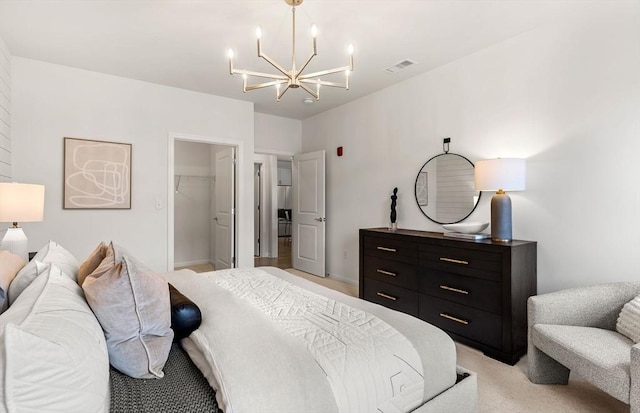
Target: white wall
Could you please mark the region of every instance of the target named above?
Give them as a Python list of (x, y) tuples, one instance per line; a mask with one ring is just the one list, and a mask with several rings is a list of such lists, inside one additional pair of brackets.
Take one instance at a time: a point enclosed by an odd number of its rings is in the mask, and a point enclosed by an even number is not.
[(255, 149), (256, 153), (261, 153), (290, 155), (301, 153), (302, 122), (298, 120), (281, 117), (259, 113), (255, 113)]
[[(168, 149), (169, 133), (219, 138), (225, 141), (237, 142), (240, 147), (237, 220), (238, 262), (240, 266), (253, 266), (253, 211), (253, 104), (245, 102), (25, 59), (14, 57), (12, 61), (12, 122), (14, 178), (20, 181), (46, 184), (45, 222), (24, 225), (32, 250), (44, 244), (48, 238), (57, 240), (79, 259), (84, 259), (100, 240), (115, 240), (154, 270), (161, 271), (167, 269), (168, 235)], [(115, 211), (99, 210), (62, 210), (63, 137), (75, 137), (132, 143), (132, 209)], [(160, 201), (162, 209), (156, 209), (156, 201)]]
[(11, 60), (10, 52), (0, 37), (0, 182), (7, 182), (11, 181), (11, 166), (12, 162), (11, 149)]
[[(451, 151), (475, 160), (499, 157), (527, 158), (527, 191), (512, 193), (514, 238), (538, 241), (538, 291), (542, 293), (568, 287), (612, 281), (640, 281), (640, 45), (640, 2), (617, 2), (595, 16), (587, 12), (552, 26), (539, 28), (359, 100), (303, 121), (303, 152), (327, 149), (327, 267), (330, 274), (356, 281), (358, 276), (358, 228), (387, 226), (392, 188), (398, 186), (398, 224), (404, 228), (443, 231), (419, 212), (413, 193), (416, 174), (426, 160), (442, 151), (442, 138), (452, 136)], [(490, 221), (490, 193), (485, 193), (470, 220)], [(343, 158), (334, 154), (337, 146), (344, 146)]]

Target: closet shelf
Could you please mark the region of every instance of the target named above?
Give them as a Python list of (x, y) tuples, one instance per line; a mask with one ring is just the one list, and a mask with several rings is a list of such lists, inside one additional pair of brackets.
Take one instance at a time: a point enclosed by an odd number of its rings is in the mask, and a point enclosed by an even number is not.
[(210, 181), (214, 178), (213, 176), (199, 175), (190, 175), (176, 174), (175, 177), (175, 192), (177, 193), (179, 190), (180, 184), (183, 179), (190, 180), (195, 180)]

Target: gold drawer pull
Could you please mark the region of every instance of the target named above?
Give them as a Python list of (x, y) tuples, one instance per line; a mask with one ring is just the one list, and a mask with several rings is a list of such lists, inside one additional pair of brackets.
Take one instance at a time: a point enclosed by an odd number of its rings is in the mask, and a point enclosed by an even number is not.
[(465, 320), (449, 315), (445, 313), (440, 313), (439, 315), (444, 318), (454, 321), (461, 324), (467, 325), (470, 323), (466, 320)]
[(441, 257), (440, 260), (441, 261), (449, 262), (458, 264), (467, 265), (469, 264), (468, 261), (453, 259), (451, 258)]
[(440, 285), (440, 288), (446, 290), (462, 294), (468, 295), (470, 293), (467, 291), (451, 287), (444, 285)]
[(397, 252), (397, 250), (393, 248), (384, 247), (382, 246), (378, 246), (377, 249), (380, 250), (390, 252)]
[(395, 301), (397, 300), (397, 297), (394, 297), (381, 292), (377, 292), (377, 295), (390, 300)]
[(380, 269), (375, 270), (379, 273), (390, 276), (395, 277), (397, 276), (397, 274), (392, 272), (387, 271)]

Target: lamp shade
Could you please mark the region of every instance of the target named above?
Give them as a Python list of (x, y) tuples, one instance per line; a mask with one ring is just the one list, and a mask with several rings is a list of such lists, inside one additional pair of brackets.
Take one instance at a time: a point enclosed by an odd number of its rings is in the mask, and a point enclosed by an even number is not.
[(475, 167), (475, 189), (481, 191), (496, 191), (500, 190), (509, 191), (517, 191), (526, 189), (526, 163), (524, 159), (508, 158), (500, 158), (496, 159), (482, 160), (476, 162)]
[(43, 221), (45, 187), (43, 185), (12, 183), (0, 183), (0, 222), (26, 222)]

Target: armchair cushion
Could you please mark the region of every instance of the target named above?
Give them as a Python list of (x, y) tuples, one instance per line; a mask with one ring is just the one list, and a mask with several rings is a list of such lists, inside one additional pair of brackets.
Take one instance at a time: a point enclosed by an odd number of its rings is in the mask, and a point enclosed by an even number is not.
[(622, 401), (629, 402), (630, 384), (630, 350), (633, 343), (626, 337), (614, 331), (590, 327), (543, 324), (536, 324), (531, 327), (531, 338), (535, 346), (571, 370), (579, 371), (581, 376), (603, 390)]
[(632, 300), (624, 305), (617, 320), (616, 331), (631, 339), (635, 343), (640, 343), (640, 294)]

